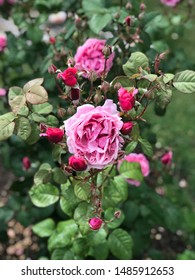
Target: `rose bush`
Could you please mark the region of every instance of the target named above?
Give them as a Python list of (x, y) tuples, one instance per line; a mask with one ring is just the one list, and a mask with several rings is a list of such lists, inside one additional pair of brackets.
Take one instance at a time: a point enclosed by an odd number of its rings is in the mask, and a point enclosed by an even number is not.
[[(145, 4), (135, 0), (129, 1), (50, 1), (41, 1), (23, 1), (22, 5), (2, 5), (4, 19), (0, 18), (0, 25), (7, 37), (7, 47), (0, 53), (1, 59), (0, 68), (1, 72), (0, 85), (4, 90), (0, 102), (0, 128), (1, 154), (5, 166), (14, 172), (16, 180), (11, 184), (8, 201), (3, 200), (0, 209), (0, 236), (10, 236), (9, 225), (18, 220), (23, 226), (30, 227), (39, 238), (39, 248), (32, 258), (67, 259), (163, 259), (176, 259), (178, 253), (184, 254), (189, 245), (193, 248), (194, 242), (192, 237), (194, 214), (191, 197), (184, 189), (187, 184), (185, 180), (180, 180), (186, 170), (175, 161), (175, 148), (173, 142), (174, 162), (172, 158), (172, 147), (168, 147), (153, 133), (160, 130), (158, 125), (150, 127), (150, 121), (161, 117), (165, 114), (173, 94), (175, 103), (180, 93), (194, 93), (194, 70), (180, 70), (188, 68), (193, 69), (192, 64), (187, 62), (187, 55), (182, 56), (178, 49), (180, 45), (175, 38), (184, 34), (190, 20), (183, 1), (173, 9), (163, 9), (160, 0), (154, 3), (162, 10), (149, 12)], [(20, 259), (29, 257), (19, 254), (27, 249), (22, 249), (16, 255), (18, 244), (11, 241), (11, 250), (8, 243), (9, 252), (14, 252), (11, 257)], [(181, 3), (183, 10), (181, 15), (177, 13)], [(165, 132), (171, 131), (169, 124)], [(174, 137), (179, 142), (182, 137)]]

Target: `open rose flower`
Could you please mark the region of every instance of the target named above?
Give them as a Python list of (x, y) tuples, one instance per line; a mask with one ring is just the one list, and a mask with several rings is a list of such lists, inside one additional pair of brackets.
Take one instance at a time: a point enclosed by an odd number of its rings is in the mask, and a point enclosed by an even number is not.
[(121, 110), (125, 111), (129, 111), (130, 110), (134, 107), (135, 103), (135, 97), (134, 97), (138, 92), (138, 90), (134, 88), (133, 88), (129, 91), (126, 89), (122, 87), (118, 90), (119, 105), (120, 105)]
[[(144, 177), (148, 176), (148, 175), (150, 171), (149, 163), (146, 157), (142, 154), (131, 153), (131, 154), (124, 156), (124, 158), (123, 159), (119, 161), (118, 168), (120, 167), (121, 163), (125, 160), (129, 162), (138, 162), (140, 165), (142, 173)], [(139, 181), (134, 180), (130, 178), (126, 180), (128, 183), (136, 186), (140, 186), (141, 182)]]
[[(103, 74), (104, 70), (105, 62), (105, 58), (103, 52), (102, 52), (105, 46), (106, 42), (106, 40), (102, 40), (92, 38), (87, 40), (84, 44), (77, 49), (77, 52), (75, 56), (75, 62), (76, 62), (75, 66), (79, 71), (83, 71), (84, 72), (83, 76), (87, 78), (88, 77), (90, 72), (95, 72), (98, 77), (99, 77)], [(111, 68), (113, 64), (114, 54), (113, 52), (112, 52), (106, 62), (106, 72), (108, 72)]]
[(101, 169), (110, 164), (117, 159), (119, 150), (121, 149), (123, 143), (123, 139), (120, 135), (120, 129), (122, 128), (123, 124), (117, 110), (116, 105), (113, 101), (108, 99), (103, 106), (95, 107), (89, 104), (78, 107), (76, 114), (64, 122), (65, 126), (65, 131), (67, 138), (67, 143), (70, 153), (77, 157), (83, 157), (86, 161), (89, 168), (94, 168)]
[(0, 52), (3, 52), (7, 45), (7, 38), (6, 34), (0, 34)]
[(182, 0), (161, 0), (161, 3), (167, 6), (174, 7)]

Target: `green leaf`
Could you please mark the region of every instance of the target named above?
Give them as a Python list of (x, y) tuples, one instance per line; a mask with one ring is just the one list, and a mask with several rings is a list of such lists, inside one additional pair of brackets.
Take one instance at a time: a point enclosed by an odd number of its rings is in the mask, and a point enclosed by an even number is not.
[(108, 13), (104, 13), (106, 14), (93, 14), (89, 22), (89, 26), (92, 31), (97, 34), (99, 34), (99, 32), (103, 30), (112, 19), (112, 15)]
[(11, 122), (7, 117), (6, 119), (6, 114), (4, 115), (2, 115), (0, 119), (0, 141), (6, 140), (7, 139), (12, 135), (14, 130), (15, 124), (12, 120)]
[(37, 85), (32, 86), (34, 87), (30, 87), (30, 88), (26, 93), (26, 100), (30, 103), (34, 105), (39, 104), (40, 104), (44, 103), (48, 101), (48, 96), (47, 92), (44, 87)]
[(38, 126), (34, 123), (31, 123), (31, 133), (26, 141), (27, 144), (30, 145), (31, 145), (35, 143), (39, 140), (40, 136), (39, 137), (40, 131), (40, 130)]
[(143, 150), (143, 153), (149, 157), (152, 157), (153, 155), (153, 150), (152, 146), (148, 140), (141, 138), (139, 138), (138, 141), (140, 142), (142, 150)]
[(105, 239), (105, 241), (99, 244), (92, 247), (91, 248), (89, 254), (89, 255), (93, 256), (96, 260), (106, 260), (108, 258), (109, 252), (108, 242)]
[(24, 85), (23, 89), (25, 93), (29, 91), (28, 90), (34, 86), (38, 86), (43, 85), (41, 84), (45, 81), (44, 80), (43, 78), (37, 78), (35, 79), (34, 79), (28, 82)]
[(166, 89), (166, 91), (162, 91), (157, 93), (159, 94), (156, 98), (156, 102), (158, 107), (163, 110), (166, 109), (166, 108), (171, 101), (172, 97), (172, 90), (170, 89)]
[(88, 219), (92, 216), (92, 206), (89, 204), (85, 202), (81, 202), (77, 207), (75, 210), (74, 215), (74, 219), (79, 226), (81, 233), (84, 234), (88, 233), (90, 230), (88, 223)]
[(30, 123), (28, 119), (24, 117), (19, 117), (16, 122), (16, 134), (23, 140), (28, 140), (26, 139), (30, 136), (31, 132), (31, 127)]
[(80, 201), (76, 196), (74, 192), (74, 190), (73, 186), (70, 185), (69, 182), (65, 184), (62, 184), (61, 187), (61, 192), (62, 190), (60, 201), (60, 206), (63, 212), (69, 216), (72, 216), (74, 212), (75, 209)]
[(125, 88), (134, 87), (134, 83), (133, 82), (129, 77), (125, 76), (117, 76), (117, 78), (116, 76), (112, 82), (111, 81), (111, 86), (114, 87), (116, 83), (120, 83), (122, 86), (123, 87)]
[(125, 225), (128, 225), (126, 226), (130, 227), (132, 226), (132, 222), (135, 221), (139, 214), (139, 205), (138, 205), (133, 201), (129, 201), (129, 200), (125, 202), (123, 206), (123, 210), (125, 213)]
[(59, 145), (54, 145), (53, 147), (52, 154), (53, 160), (59, 162), (61, 165), (62, 159), (61, 161), (61, 156), (62, 154), (66, 154), (66, 151)]
[(46, 124), (49, 126), (54, 127), (58, 127), (59, 123), (58, 119), (54, 116), (53, 115), (49, 115), (46, 119), (45, 125)]
[(50, 103), (46, 102), (42, 104), (33, 105), (32, 108), (32, 110), (33, 112), (39, 114), (44, 114), (42, 115), (47, 114), (48, 114), (52, 112), (53, 108), (53, 107)]
[(49, 184), (44, 184), (36, 185), (31, 188), (29, 192), (30, 197), (34, 205), (40, 207), (45, 207), (50, 205), (53, 204), (58, 201), (59, 197), (59, 192), (58, 188), (53, 185), (48, 183)]
[(131, 76), (140, 72), (139, 69), (140, 67), (145, 70), (146, 69), (149, 67), (149, 63), (148, 59), (143, 53), (139, 52), (133, 52), (130, 57), (126, 63), (126, 64), (123, 65), (123, 69), (124, 73), (128, 76)]
[(73, 260), (74, 258), (74, 252), (68, 247), (63, 247), (65, 248), (55, 249), (54, 250), (51, 255), (51, 260)]
[(53, 169), (53, 179), (56, 183), (61, 184), (62, 184), (66, 183), (67, 179), (67, 177), (63, 171), (63, 170), (57, 167)]
[(131, 137), (134, 142), (137, 142), (140, 134), (140, 131), (138, 123), (134, 123), (132, 130), (130, 134)]
[(20, 110), (25, 104), (26, 102), (26, 100), (23, 89), (19, 87), (11, 87), (9, 90), (8, 94), (8, 98), (9, 104), (12, 109), (12, 110), (16, 115)]
[(94, 0), (89, 2), (88, 0), (82, 0), (82, 4), (83, 10), (84, 10), (86, 14), (90, 15), (94, 15), (93, 14), (98, 12), (102, 12), (103, 8), (104, 10), (105, 5), (104, 0)]
[(88, 182), (84, 182), (83, 184), (83, 181), (78, 182), (74, 187), (74, 190), (75, 194), (79, 199), (88, 201), (90, 197), (91, 193), (90, 188), (90, 183)]
[(134, 151), (138, 143), (137, 141), (131, 141), (126, 147), (126, 149), (125, 147), (126, 152), (130, 153)]
[(58, 248), (62, 248), (72, 244), (72, 240), (78, 233), (78, 227), (75, 222), (74, 220), (66, 220), (68, 221), (59, 222), (58, 224), (55, 232), (53, 232), (48, 241), (48, 247), (49, 251), (51, 251)]
[[(108, 228), (113, 229), (114, 229), (120, 226), (122, 223), (125, 217), (123, 212), (117, 208), (108, 208), (107, 210), (106, 208), (105, 215), (105, 219), (107, 222), (107, 224)], [(115, 212), (117, 212), (118, 211), (122, 212), (121, 213), (119, 218), (115, 218), (114, 216)]]
[(73, 249), (74, 254), (78, 256), (82, 256), (83, 259), (87, 254), (89, 249), (89, 245), (86, 238), (80, 237), (76, 239), (73, 242), (72, 251)]
[(119, 173), (121, 174), (120, 176), (127, 179), (131, 179), (139, 181), (141, 181), (143, 180), (143, 176), (141, 171), (141, 167), (139, 163), (137, 162), (129, 162), (126, 160), (124, 160), (121, 164), (119, 168)]
[(187, 70), (180, 72), (176, 74), (173, 80), (173, 86), (178, 90), (183, 93), (195, 93), (195, 71), (190, 70)]
[(52, 179), (51, 170), (41, 169), (37, 171), (34, 176), (34, 184), (37, 185), (49, 183), (51, 180)]
[(169, 83), (172, 79), (173, 81), (174, 76), (175, 75), (171, 73), (167, 73), (163, 75), (163, 80), (165, 84)]
[(33, 113), (29, 115), (29, 119), (35, 122), (39, 123), (43, 122), (41, 123), (46, 123), (47, 119), (41, 115), (40, 115), (36, 113)]
[(150, 82), (154, 82), (158, 76), (154, 74), (148, 74), (143, 76), (142, 75), (141, 79), (145, 79), (149, 81)]
[(55, 222), (50, 218), (46, 218), (48, 219), (43, 220), (40, 222), (34, 225), (33, 225), (32, 229), (34, 233), (38, 235), (40, 237), (48, 237), (52, 234), (55, 229)]
[(24, 106), (20, 108), (17, 113), (19, 115), (27, 117), (29, 113), (29, 108), (26, 106)]
[(132, 253), (133, 241), (130, 235), (124, 230), (120, 229), (116, 229), (110, 234), (108, 238), (108, 242), (109, 248), (112, 254), (119, 259), (124, 260), (128, 260), (132, 258)]

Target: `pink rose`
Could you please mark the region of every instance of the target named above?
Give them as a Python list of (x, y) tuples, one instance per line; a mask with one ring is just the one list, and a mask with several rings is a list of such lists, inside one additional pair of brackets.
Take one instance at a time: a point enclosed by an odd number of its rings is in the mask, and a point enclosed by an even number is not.
[(76, 85), (77, 83), (76, 72), (77, 74), (77, 69), (73, 67), (69, 67), (71, 68), (66, 68), (68, 69), (64, 70), (64, 72), (58, 74), (57, 77), (62, 79), (64, 81), (65, 85), (72, 87)]
[(89, 168), (94, 168), (101, 169), (108, 165), (112, 163), (117, 159), (119, 150), (120, 150), (123, 143), (123, 139), (120, 135), (120, 130), (123, 124), (117, 110), (116, 105), (113, 101), (108, 99), (103, 106), (99, 106), (95, 108), (93, 105), (86, 104), (78, 107), (76, 114), (64, 122), (65, 126), (65, 131), (67, 138), (67, 143), (69, 150), (69, 152), (73, 154), (77, 157), (83, 157), (86, 161)]
[(95, 218), (91, 218), (88, 223), (89, 223), (90, 228), (93, 230), (99, 230), (101, 227), (103, 222), (102, 219), (101, 219), (97, 217), (93, 217)]
[[(142, 173), (144, 177), (148, 176), (148, 175), (150, 171), (149, 163), (146, 157), (142, 154), (131, 153), (131, 154), (124, 156), (124, 158), (123, 159), (119, 161), (118, 167), (119, 169), (120, 164), (125, 160), (129, 162), (138, 162), (140, 164)], [(130, 178), (126, 180), (128, 181), (128, 183), (136, 186), (140, 186), (141, 182), (139, 181), (134, 180)]]
[(123, 123), (123, 125), (121, 129), (121, 133), (124, 135), (128, 135), (132, 130), (133, 128), (133, 124), (134, 126), (133, 122), (129, 122), (131, 121)]
[[(92, 39), (88, 39), (84, 44), (77, 49), (77, 54), (76, 52), (75, 59), (76, 64), (75, 66), (79, 71), (83, 71), (86, 72), (82, 75), (87, 78), (89, 73), (93, 71), (94, 72), (96, 73), (99, 78), (103, 73), (104, 72), (105, 58), (102, 51), (105, 46), (106, 42), (106, 40)], [(115, 53), (111, 53), (106, 63), (106, 72), (108, 72), (111, 68), (113, 64), (114, 54)]]
[(71, 166), (74, 170), (79, 171), (83, 171), (87, 169), (87, 165), (85, 160), (83, 158), (79, 158), (74, 156), (71, 156), (69, 159), (69, 166)]
[(122, 87), (118, 90), (118, 93), (119, 103), (121, 110), (125, 111), (129, 111), (130, 110), (134, 107), (135, 103), (135, 97), (134, 97), (138, 92), (138, 90), (134, 88), (133, 88), (129, 91)]
[(56, 128), (50, 127), (46, 129), (45, 133), (41, 133), (40, 136), (43, 137), (47, 137), (50, 142), (51, 140), (51, 142), (56, 144), (62, 141), (64, 135), (64, 131), (59, 128)]
[(170, 165), (172, 161), (173, 154), (172, 151), (170, 151), (166, 153), (161, 157), (161, 162), (165, 165)]
[(174, 7), (181, 1), (179, 0), (161, 0), (161, 3), (167, 6)]
[(31, 162), (29, 158), (27, 157), (23, 157), (22, 162), (23, 168), (24, 170), (28, 170), (31, 166)]
[(4, 50), (7, 45), (7, 38), (6, 34), (0, 34), (0, 52), (4, 51)]

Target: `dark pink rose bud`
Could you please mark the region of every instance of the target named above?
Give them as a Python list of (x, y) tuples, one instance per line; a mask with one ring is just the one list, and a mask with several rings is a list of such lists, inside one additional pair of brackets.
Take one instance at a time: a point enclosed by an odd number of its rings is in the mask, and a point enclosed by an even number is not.
[(61, 78), (65, 84), (66, 85), (72, 87), (74, 87), (77, 83), (76, 72), (77, 74), (77, 69), (73, 67), (70, 67), (63, 72), (58, 74), (58, 79)]
[(74, 101), (79, 100), (80, 96), (80, 90), (77, 88), (71, 88), (70, 95), (71, 99)]
[(172, 151), (170, 151), (166, 153), (161, 157), (161, 161), (164, 165), (168, 165), (171, 164), (173, 155)]
[(53, 64), (51, 64), (48, 68), (48, 73), (51, 74), (55, 74), (57, 69), (57, 67)]
[(127, 122), (123, 123), (123, 125), (121, 129), (121, 133), (124, 135), (128, 135), (132, 130), (133, 126), (133, 122)]
[(144, 11), (146, 9), (146, 5), (143, 3), (141, 3), (140, 6), (140, 10)]
[(89, 225), (92, 230), (99, 230), (101, 227), (103, 222), (102, 219), (101, 219), (97, 217), (93, 217), (95, 218), (91, 218), (89, 221)]
[(22, 160), (23, 169), (26, 170), (27, 170), (31, 167), (31, 163), (29, 158), (28, 157), (24, 157)]
[(54, 37), (50, 37), (49, 40), (50, 44), (55, 44), (56, 42), (56, 38)]
[(64, 131), (58, 128), (47, 128), (45, 132), (46, 133), (41, 133), (40, 136), (47, 137), (49, 141), (50, 140), (53, 143), (57, 144), (58, 143), (61, 141), (62, 141), (64, 135)]
[(82, 158), (77, 157), (73, 156), (72, 155), (69, 159), (69, 166), (71, 166), (74, 170), (79, 171), (83, 171), (87, 169), (87, 165), (86, 161)]
[(135, 103), (135, 97), (134, 97), (138, 92), (138, 90), (134, 88), (129, 91), (122, 87), (118, 90), (119, 103), (121, 110), (125, 111), (129, 111), (130, 110), (134, 107)]
[(127, 16), (124, 21), (128, 27), (129, 26), (131, 25), (131, 17), (129, 16)]

